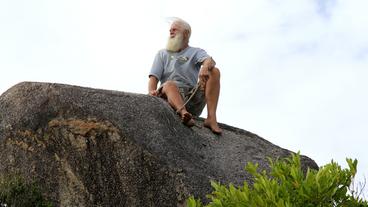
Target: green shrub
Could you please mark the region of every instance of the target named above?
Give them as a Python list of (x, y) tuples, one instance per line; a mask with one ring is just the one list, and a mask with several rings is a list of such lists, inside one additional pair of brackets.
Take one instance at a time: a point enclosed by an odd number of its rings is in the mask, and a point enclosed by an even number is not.
[(0, 205), (1, 207), (5, 206), (12, 207), (12, 206), (17, 207), (45, 207), (52, 206), (51, 203), (47, 202), (43, 197), (39, 188), (35, 183), (31, 183), (27, 182), (24, 178), (18, 175), (7, 175), (5, 176), (0, 176)]
[[(254, 184), (250, 188), (245, 181), (243, 186), (237, 187), (231, 184), (227, 187), (219, 183), (211, 181), (214, 192), (208, 196), (210, 203), (204, 206), (211, 207), (285, 207), (360, 207), (368, 206), (368, 202), (359, 197), (355, 192), (349, 190), (357, 169), (357, 160), (347, 159), (349, 169), (342, 169), (338, 164), (333, 161), (317, 170), (310, 169), (304, 174), (301, 168), (300, 157), (299, 153), (283, 160), (273, 161), (269, 159), (271, 171), (267, 174), (266, 171), (259, 172), (257, 164), (248, 163), (245, 169), (254, 177)], [(199, 207), (203, 206), (202, 202), (191, 196), (187, 201), (187, 206), (192, 207)]]

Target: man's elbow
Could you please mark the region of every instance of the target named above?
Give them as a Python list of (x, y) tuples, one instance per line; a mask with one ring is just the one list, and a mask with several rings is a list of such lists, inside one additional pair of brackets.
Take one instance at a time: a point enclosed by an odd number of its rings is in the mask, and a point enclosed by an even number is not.
[(159, 81), (157, 77), (153, 75), (149, 75), (149, 82), (148, 80), (149, 84), (150, 87), (155, 86), (157, 87), (157, 85)]
[(153, 75), (149, 75), (149, 80), (152, 81), (158, 82), (158, 78), (157, 77)]

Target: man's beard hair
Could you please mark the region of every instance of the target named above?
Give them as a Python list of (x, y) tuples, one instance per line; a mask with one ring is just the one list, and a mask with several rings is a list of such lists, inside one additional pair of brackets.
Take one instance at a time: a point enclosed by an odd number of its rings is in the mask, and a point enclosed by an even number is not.
[(174, 37), (173, 38), (169, 37), (168, 39), (167, 46), (166, 45), (166, 50), (173, 52), (177, 52), (182, 48), (184, 41), (184, 39), (183, 34), (179, 33)]

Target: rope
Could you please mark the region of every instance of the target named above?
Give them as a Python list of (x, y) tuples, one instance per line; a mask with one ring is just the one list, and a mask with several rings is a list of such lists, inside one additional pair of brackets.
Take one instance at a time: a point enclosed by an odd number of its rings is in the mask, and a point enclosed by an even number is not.
[(199, 81), (194, 89), (191, 90), (193, 91), (191, 95), (190, 96), (183, 105), (184, 106), (182, 106), (176, 110), (176, 113), (179, 113), (189, 102), (194, 96), (200, 87), (201, 85)]

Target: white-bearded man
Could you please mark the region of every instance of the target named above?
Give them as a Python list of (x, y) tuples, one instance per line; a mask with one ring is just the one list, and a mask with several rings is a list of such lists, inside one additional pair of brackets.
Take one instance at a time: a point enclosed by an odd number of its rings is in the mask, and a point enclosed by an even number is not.
[[(189, 24), (182, 19), (176, 18), (172, 23), (169, 31), (170, 34), (166, 48), (159, 51), (155, 57), (149, 76), (148, 90), (150, 95), (154, 96), (158, 96), (167, 100), (171, 107), (175, 109), (181, 117), (182, 121), (186, 126), (191, 127), (195, 124), (192, 116), (199, 116), (207, 103), (207, 117), (204, 122), (204, 126), (211, 129), (214, 134), (221, 134), (223, 130), (218, 126), (216, 113), (220, 90), (220, 73), (219, 69), (215, 67), (215, 61), (202, 49), (189, 46), (189, 41), (191, 34), (191, 28)], [(192, 89), (196, 87), (198, 81), (201, 85), (200, 90), (197, 90), (194, 95), (187, 104), (183, 107), (184, 103), (189, 97), (193, 91)], [(157, 86), (160, 81), (161, 85), (157, 90)]]

